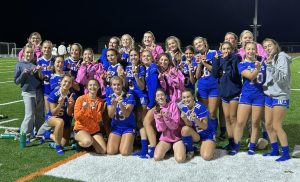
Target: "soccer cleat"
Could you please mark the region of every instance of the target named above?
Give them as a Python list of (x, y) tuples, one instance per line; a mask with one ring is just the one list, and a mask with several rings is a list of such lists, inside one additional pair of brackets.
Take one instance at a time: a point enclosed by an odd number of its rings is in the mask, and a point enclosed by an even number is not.
[(186, 153), (186, 158), (187, 160), (192, 159), (194, 155), (194, 151), (190, 151)]
[(56, 145), (55, 149), (57, 154), (62, 155), (64, 154), (64, 152), (61, 145)]
[(50, 142), (48, 146), (51, 148), (55, 149), (56, 147), (56, 143), (55, 142), (51, 142), (51, 144)]
[(256, 153), (252, 150), (248, 150), (248, 155), (254, 155)]
[(30, 142), (30, 138), (26, 138), (26, 145), (29, 145), (31, 141)]
[(265, 149), (268, 145), (269, 142), (267, 142), (269, 141), (263, 138), (259, 138), (257, 142), (257, 145), (256, 145), (258, 149), (261, 149), (259, 150)]
[(232, 155), (233, 156), (237, 154), (238, 153), (237, 150), (233, 149), (235, 150), (231, 150), (229, 153), (229, 155)]
[(292, 154), (292, 157), (299, 158), (300, 158), (300, 145), (295, 145), (294, 148), (294, 150)]
[(288, 153), (287, 155), (283, 155), (279, 158), (274, 161), (281, 162), (291, 159), (290, 158), (289, 154)]
[(261, 154), (264, 156), (278, 156), (279, 155), (279, 151), (272, 151), (267, 153)]
[(39, 139), (39, 144), (43, 144), (44, 142), (44, 138), (43, 137)]

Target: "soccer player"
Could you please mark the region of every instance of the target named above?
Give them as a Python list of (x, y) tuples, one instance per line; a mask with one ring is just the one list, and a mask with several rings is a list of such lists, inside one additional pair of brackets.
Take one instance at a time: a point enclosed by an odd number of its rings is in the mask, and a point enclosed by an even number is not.
[(181, 139), (181, 129), (184, 124), (180, 117), (180, 112), (175, 102), (173, 101), (167, 101), (167, 96), (163, 90), (160, 87), (156, 92), (156, 106), (154, 112), (154, 117), (156, 125), (157, 131), (161, 133), (159, 140), (160, 140), (155, 149), (154, 156), (154, 160), (158, 161), (164, 159), (166, 153), (173, 147), (175, 160), (179, 163), (184, 162), (186, 157), (185, 151), (185, 147)]
[[(31, 61), (35, 64), (36, 64), (36, 60), (41, 57), (43, 53), (42, 54), (41, 47), (42, 39), (40, 33), (36, 32), (32, 32), (27, 40), (29, 42), (25, 45), (34, 49), (34, 56), (32, 60)], [(18, 55), (18, 59), (21, 60), (23, 59), (23, 48), (19, 53)]]
[(291, 57), (284, 52), (281, 51), (279, 46), (277, 42), (273, 39), (266, 38), (263, 42), (263, 46), (268, 55), (268, 57), (265, 62), (267, 66), (266, 73), (266, 80), (263, 86), (264, 92), (266, 96), (265, 99), (265, 123), (268, 134), (271, 144), (272, 151), (268, 153), (264, 154), (264, 156), (274, 156), (279, 155), (277, 140), (278, 136), (282, 149), (282, 154), (280, 158), (276, 159), (276, 161), (284, 161), (290, 159), (288, 141), (287, 136), (285, 132), (282, 127), (282, 123), (286, 112), (286, 109), (289, 108), (290, 91), (291, 75), (290, 65), (291, 63)]
[(215, 60), (214, 58), (217, 53), (215, 50), (210, 50), (209, 47), (208, 43), (206, 38), (201, 37), (197, 37), (193, 39), (193, 44), (195, 48), (198, 53), (196, 56), (196, 61), (199, 65), (198, 67), (202, 68), (201, 71), (202, 72), (198, 71), (196, 73), (196, 79), (198, 79), (197, 84), (197, 89), (200, 100), (208, 109), (210, 114), (210, 119), (217, 123), (218, 123), (217, 114), (219, 99), (218, 80), (214, 77), (213, 77), (211, 73), (212, 69), (212, 65)]
[(240, 141), (242, 137), (244, 128), (250, 115), (251, 117), (252, 125), (250, 142), (249, 147), (248, 154), (251, 155), (255, 154), (254, 149), (255, 151), (256, 142), (258, 134), (258, 128), (262, 114), (264, 110), (264, 95), (262, 86), (265, 80), (265, 73), (266, 69), (261, 58), (256, 56), (257, 51), (257, 47), (255, 42), (247, 42), (244, 47), (245, 51), (245, 58), (242, 62), (238, 64), (239, 71), (243, 78), (243, 84), (242, 91), (240, 97), (237, 114), (237, 122), (234, 129), (234, 134), (235, 148), (229, 154), (234, 155), (239, 151), (240, 145)]
[(175, 102), (179, 102), (181, 97), (181, 93), (184, 89), (184, 76), (181, 71), (174, 66), (172, 61), (168, 53), (161, 53), (158, 57), (158, 67), (159, 73), (158, 77), (161, 86), (168, 95), (169, 96), (171, 101)]
[(181, 117), (185, 124), (181, 131), (182, 136), (182, 140), (186, 148), (187, 158), (193, 157), (194, 153), (193, 142), (197, 142), (202, 141), (201, 145), (200, 152), (201, 157), (205, 160), (211, 160), (214, 156), (216, 144), (215, 134), (216, 134), (217, 125), (216, 121), (210, 119), (209, 115), (209, 111), (205, 105), (198, 101), (196, 102), (193, 94), (194, 92), (189, 89), (185, 89), (182, 93), (182, 101), (178, 105), (181, 111)]
[(78, 141), (78, 145), (85, 148), (92, 146), (96, 149), (96, 153), (105, 154), (106, 152), (106, 144), (102, 135), (100, 132), (99, 122), (101, 122), (102, 118), (102, 113), (104, 109), (104, 102), (101, 98), (97, 97), (97, 93), (100, 88), (99, 82), (95, 79), (90, 79), (87, 84), (88, 93), (84, 95), (77, 98), (74, 109), (74, 114), (75, 124), (74, 128), (75, 134), (75, 140)]
[(64, 154), (63, 147), (69, 142), (70, 134), (72, 130), (72, 117), (74, 109), (75, 99), (75, 94), (70, 92), (70, 89), (72, 86), (73, 81), (71, 75), (64, 75), (60, 83), (60, 88), (56, 89), (51, 92), (48, 98), (50, 105), (50, 112), (48, 113), (46, 121), (50, 127), (54, 128), (53, 134), (50, 135), (50, 138), (55, 142), (48, 145), (52, 148), (55, 148), (56, 152), (61, 155)]
[(51, 41), (47, 40), (45, 40), (42, 44), (42, 48), (43, 56), (38, 59), (37, 64), (38, 65), (42, 67), (43, 82), (44, 92), (45, 111), (45, 113), (48, 113), (49, 109), (48, 96), (51, 92), (50, 80), (52, 73), (54, 60), (52, 56), (52, 49), (53, 45)]
[(143, 155), (147, 154), (148, 146), (148, 142), (145, 129), (144, 129), (143, 125), (143, 121), (147, 111), (147, 106), (149, 102), (148, 95), (145, 88), (146, 88), (145, 83), (145, 78), (146, 72), (145, 67), (140, 64), (140, 54), (138, 50), (134, 49), (133, 49), (129, 51), (130, 60), (131, 64), (126, 67), (126, 80), (128, 88), (128, 92), (133, 95), (135, 99), (137, 104), (135, 109), (134, 109), (137, 122), (137, 126), (139, 130), (141, 138), (142, 150), (133, 154), (134, 155)]
[(231, 42), (225, 42), (221, 44), (221, 48), (222, 56), (220, 56), (213, 62), (212, 71), (213, 76), (218, 79), (218, 87), (219, 93), (222, 99), (222, 103), (228, 137), (229, 143), (226, 148), (228, 150), (232, 150), (235, 145), (234, 144), (233, 135), (233, 131), (236, 121), (239, 96), (241, 92), (242, 84), (241, 77), (238, 70), (238, 65), (240, 62), (240, 58), (236, 54), (232, 53), (233, 49)]
[(155, 42), (155, 38), (153, 33), (150, 31), (148, 31), (144, 33), (142, 42), (142, 46), (140, 46), (141, 50), (139, 51), (144, 52), (142, 51), (146, 50), (150, 51), (155, 61), (157, 59), (158, 55), (159, 55), (164, 52), (161, 46), (156, 44)]
[(119, 37), (115, 36), (114, 36), (109, 39), (108, 45), (106, 48), (106, 44), (104, 49), (102, 49), (101, 55), (98, 60), (99, 63), (103, 63), (101, 64), (103, 65), (105, 70), (107, 70), (110, 65), (110, 64), (107, 58), (107, 50), (111, 48), (113, 48), (117, 50), (119, 50), (120, 45), (121, 41)]
[(180, 40), (176, 37), (174, 36), (170, 36), (165, 40), (166, 53), (169, 53), (171, 57), (171, 62), (172, 60), (173, 66), (175, 66), (177, 69), (180, 64), (182, 60), (183, 53), (182, 53)]
[(123, 155), (127, 156), (131, 154), (133, 150), (134, 135), (136, 127), (136, 123), (133, 112), (133, 109), (136, 103), (133, 95), (123, 92), (124, 84), (123, 79), (118, 76), (111, 77), (111, 86), (114, 93), (110, 95), (110, 96), (107, 100), (107, 107), (109, 116), (112, 120), (111, 127), (111, 132), (109, 135), (107, 146), (107, 154), (112, 155), (116, 154), (119, 152)]
[(34, 49), (26, 45), (23, 49), (22, 59), (16, 64), (14, 74), (14, 81), (17, 85), (21, 84), (22, 91), (21, 95), (22, 95), (24, 101), (25, 111), (25, 115), (21, 125), (20, 131), (26, 133), (27, 138), (25, 143), (30, 144), (30, 136), (34, 125), (35, 129), (36, 134), (43, 123), (44, 119), (44, 108), (43, 89), (41, 81), (42, 76), (41, 71), (41, 66), (36, 66), (31, 62), (34, 58)]

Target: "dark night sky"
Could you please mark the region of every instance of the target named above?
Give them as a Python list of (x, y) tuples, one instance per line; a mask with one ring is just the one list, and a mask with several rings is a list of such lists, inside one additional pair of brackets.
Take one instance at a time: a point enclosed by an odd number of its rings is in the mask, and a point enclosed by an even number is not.
[[(177, 36), (182, 42), (183, 46), (190, 44), (195, 36), (202, 36), (207, 38), (210, 44), (222, 42), (225, 32), (230, 31), (234, 32), (238, 35), (245, 29), (250, 29), (249, 25), (253, 23), (255, 0), (209, 0), (205, 1), (197, 0), (177, 0), (125, 1), (109, 0), (104, 3), (103, 0), (85, 0), (80, 2), (67, 0), (53, 1), (39, 0), (23, 1), (19, 2), (11, 0), (9, 1), (1, 1), (1, 15), (0, 42), (16, 42), (18, 47), (22, 46), (26, 43), (26, 39), (32, 31), (36, 31), (40, 32), (43, 40), (47, 39), (57, 44), (63, 41), (68, 43), (79, 42), (85, 47), (90, 47), (97, 48), (97, 41), (99, 37), (114, 35), (120, 36), (125, 33), (129, 33), (135, 38), (136, 42), (140, 42), (145, 31), (151, 30), (155, 35), (158, 42), (163, 42), (168, 36), (173, 35)], [(258, 39), (260, 41), (266, 37), (270, 37), (282, 42), (300, 42), (300, 35), (299, 12), (300, 0), (259, 0), (258, 23), (262, 25)]]

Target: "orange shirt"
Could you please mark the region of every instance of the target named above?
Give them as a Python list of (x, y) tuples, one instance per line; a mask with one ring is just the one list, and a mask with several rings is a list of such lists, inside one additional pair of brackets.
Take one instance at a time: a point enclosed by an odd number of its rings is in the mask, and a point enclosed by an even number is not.
[[(74, 130), (84, 130), (91, 134), (95, 133), (100, 131), (100, 127), (99, 125), (102, 118), (102, 113), (104, 106), (104, 101), (98, 97), (94, 99), (90, 99), (88, 93), (77, 98), (74, 109), (74, 115), (75, 123)], [(87, 103), (87, 107), (85, 109), (83, 106), (84, 101), (85, 102)]]

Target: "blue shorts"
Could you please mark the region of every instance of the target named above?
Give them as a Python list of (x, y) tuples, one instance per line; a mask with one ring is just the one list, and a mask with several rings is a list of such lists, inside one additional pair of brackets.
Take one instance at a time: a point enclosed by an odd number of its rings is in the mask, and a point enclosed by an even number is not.
[(202, 141), (210, 140), (216, 142), (216, 133), (210, 130), (206, 129), (207, 130), (203, 130), (197, 133), (200, 135), (201, 142)]
[(213, 88), (201, 89), (198, 88), (198, 93), (199, 97), (203, 99), (207, 99), (209, 97), (217, 97), (219, 96), (219, 92), (217, 88)]
[(289, 108), (289, 100), (286, 100), (274, 99), (268, 96), (265, 96), (265, 106), (272, 108), (275, 106), (282, 106), (288, 108)]
[(265, 96), (263, 94), (253, 95), (255, 94), (249, 95), (242, 94), (240, 95), (239, 104), (242, 104), (256, 106), (264, 106), (265, 104)]
[(223, 102), (228, 104), (232, 101), (239, 101), (239, 96), (233, 98), (231, 99), (221, 97), (223, 98), (221, 99), (222, 101)]
[(49, 118), (54, 117), (60, 118), (63, 119), (64, 123), (64, 129), (68, 129), (72, 127), (72, 120), (67, 120), (61, 117), (56, 116), (52, 116), (47, 114), (45, 118), (45, 122), (48, 123)]
[(119, 126), (113, 125), (111, 129), (111, 132), (117, 135), (122, 136), (124, 134), (130, 133), (135, 134), (136, 130), (135, 132), (135, 127), (127, 127), (121, 126), (123, 127)]

